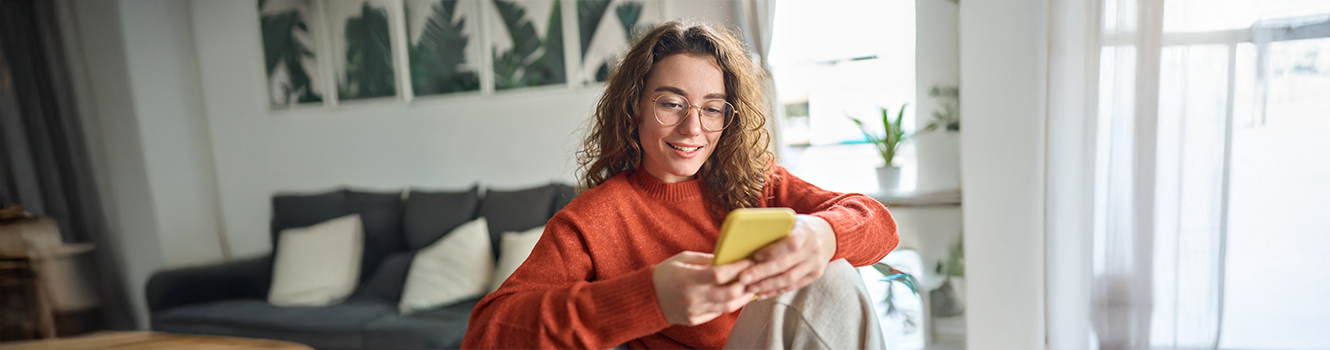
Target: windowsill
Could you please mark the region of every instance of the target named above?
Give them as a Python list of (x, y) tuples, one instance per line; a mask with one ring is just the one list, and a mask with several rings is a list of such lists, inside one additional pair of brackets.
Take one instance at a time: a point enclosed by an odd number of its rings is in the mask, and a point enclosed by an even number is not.
[(961, 189), (928, 192), (881, 193), (869, 194), (873, 198), (890, 207), (914, 207), (937, 206), (957, 206), (961, 205)]

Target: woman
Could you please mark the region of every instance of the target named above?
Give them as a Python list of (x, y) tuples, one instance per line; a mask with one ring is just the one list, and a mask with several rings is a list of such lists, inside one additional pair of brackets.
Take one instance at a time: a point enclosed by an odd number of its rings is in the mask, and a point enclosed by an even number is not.
[[(779, 332), (821, 332), (817, 326), (781, 324), (782, 306), (801, 301), (774, 302), (811, 289), (800, 289), (837, 273), (825, 292), (849, 291), (849, 297), (826, 295), (810, 299), (836, 302), (850, 298), (852, 314), (867, 304), (859, 277), (841, 258), (857, 266), (872, 264), (884, 257), (897, 243), (894, 220), (882, 205), (867, 196), (824, 191), (795, 177), (774, 162), (767, 148), (762, 77), (738, 38), (709, 28), (668, 22), (645, 34), (611, 75), (579, 157), (581, 184), (587, 190), (551, 219), (529, 258), (498, 290), (481, 300), (472, 313), (463, 348), (605, 348), (626, 344), (633, 348), (719, 348), (723, 346), (772, 347), (760, 339), (788, 339)], [(800, 214), (789, 236), (757, 252), (752, 259), (714, 267), (709, 262), (723, 217), (729, 210), (746, 207), (790, 207)], [(879, 337), (875, 317), (868, 311), (850, 330)], [(835, 311), (844, 307), (818, 306), (806, 309)], [(827, 335), (808, 336), (826, 346)]]

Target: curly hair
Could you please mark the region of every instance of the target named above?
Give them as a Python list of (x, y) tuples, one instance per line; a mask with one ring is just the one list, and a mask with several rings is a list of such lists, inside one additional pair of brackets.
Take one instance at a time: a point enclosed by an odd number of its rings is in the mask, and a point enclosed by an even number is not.
[(577, 152), (580, 187), (589, 189), (606, 181), (620, 172), (636, 169), (640, 164), (643, 151), (637, 134), (642, 115), (637, 110), (654, 63), (672, 55), (680, 54), (713, 58), (722, 71), (727, 98), (737, 111), (735, 123), (724, 130), (714, 150), (699, 171), (699, 177), (712, 195), (708, 204), (717, 213), (758, 205), (774, 156), (768, 148), (769, 136), (766, 127), (767, 97), (764, 90), (765, 72), (754, 63), (744, 45), (732, 31), (718, 31), (706, 25), (687, 25), (674, 20), (662, 24), (641, 36), (625, 57), (610, 73), (603, 93), (598, 102), (581, 150)]

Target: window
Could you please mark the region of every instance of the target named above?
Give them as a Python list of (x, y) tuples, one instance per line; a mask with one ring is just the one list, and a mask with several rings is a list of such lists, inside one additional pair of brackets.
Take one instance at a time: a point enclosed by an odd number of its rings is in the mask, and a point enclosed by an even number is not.
[[(1150, 331), (1151, 345), (1185, 347), (1216, 334), (1220, 349), (1330, 349), (1330, 317), (1330, 283), (1323, 268), (1330, 265), (1330, 218), (1325, 198), (1330, 192), (1330, 103), (1330, 9), (1330, 2), (1313, 0), (1218, 1), (1214, 0), (1169, 0), (1164, 2), (1162, 48), (1160, 52), (1157, 136), (1154, 164), (1142, 168), (1155, 174), (1148, 193), (1154, 202), (1148, 264), (1153, 265)], [(1134, 85), (1129, 74), (1113, 74), (1114, 67), (1132, 68), (1140, 51), (1123, 39), (1134, 34), (1135, 23), (1128, 19), (1135, 10), (1131, 1), (1109, 1), (1104, 13), (1107, 30), (1124, 36), (1106, 37), (1101, 57), (1100, 110), (1129, 114)], [(1099, 169), (1133, 170), (1130, 166), (1104, 167), (1120, 160), (1106, 154), (1130, 154), (1132, 143), (1120, 142), (1128, 147), (1109, 149), (1117, 131), (1129, 131), (1136, 119), (1116, 118), (1113, 131), (1104, 124), (1109, 112), (1101, 112)], [(1103, 245), (1105, 235), (1118, 234), (1123, 242), (1141, 237), (1123, 236), (1140, 228), (1121, 227), (1096, 234), (1096, 245)], [(1100, 219), (1112, 212), (1135, 214), (1125, 208), (1100, 204)], [(1101, 178), (1132, 181), (1132, 173), (1101, 173)], [(1114, 268), (1101, 254), (1095, 259), (1095, 271)], [(1097, 190), (1102, 196), (1114, 183), (1101, 182)]]
[[(878, 191), (874, 169), (882, 165), (882, 159), (849, 117), (861, 118), (878, 133), (882, 132), (880, 108), (887, 108), (894, 116), (904, 104), (913, 105), (915, 100), (915, 4), (913, 0), (838, 2), (833, 6), (813, 1), (794, 1), (777, 3), (770, 61), (782, 111), (779, 120), (782, 163), (798, 176), (829, 190), (873, 193)], [(903, 150), (895, 164), (908, 167), (912, 164), (910, 150)], [(912, 130), (915, 121), (913, 108), (906, 108), (905, 130)], [(903, 187), (912, 188), (912, 172), (904, 170)]]

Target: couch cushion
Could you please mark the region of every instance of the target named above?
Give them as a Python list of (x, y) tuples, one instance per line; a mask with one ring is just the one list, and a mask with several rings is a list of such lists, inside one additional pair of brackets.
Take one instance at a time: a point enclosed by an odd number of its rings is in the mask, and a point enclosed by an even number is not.
[(402, 229), (403, 210), (404, 205), (401, 191), (375, 192), (355, 191), (343, 189), (325, 193), (304, 195), (276, 195), (273, 199), (273, 215), (272, 222), (273, 248), (277, 247), (277, 235), (284, 229), (309, 226), (349, 214), (360, 214), (365, 236), (360, 279), (364, 283), (388, 255), (405, 250)]
[(471, 312), (480, 299), (480, 297), (460, 301), (437, 309), (422, 311), (408, 315), (387, 315), (371, 322), (364, 330), (365, 349), (370, 350), (444, 349), (459, 349), (465, 333)]
[(342, 302), (358, 287), (364, 236), (360, 216), (356, 213), (333, 220), (304, 228), (293, 228), (285, 230), (281, 233), (274, 260), (271, 289), (268, 294), (268, 303), (281, 306), (325, 306)]
[(377, 271), (384, 259), (391, 255), (405, 250), (402, 235), (401, 224), (402, 212), (393, 208), (379, 207), (372, 207), (357, 211), (361, 215), (364, 226), (364, 251), (362, 258), (360, 281), (366, 284), (371, 278), (373, 273)]
[(475, 218), (480, 203), (478, 186), (473, 186), (469, 190), (460, 192), (439, 192), (411, 191), (405, 202), (404, 225), (406, 246), (413, 251), (427, 246), (458, 226)]
[(367, 282), (372, 274), (377, 271), (382, 261), (390, 255), (406, 249), (404, 242), (402, 220), (404, 216), (404, 203), (402, 199), (402, 191), (370, 192), (348, 190), (346, 194), (346, 210), (350, 213), (357, 213), (361, 215), (365, 229), (365, 250), (362, 257), (361, 282)]
[(488, 292), (492, 293), (500, 287), (512, 273), (524, 263), (542, 236), (545, 226), (544, 225), (522, 232), (506, 232), (502, 239), (502, 249), (506, 254), (500, 258), (494, 270), (494, 276), (491, 281)]
[(360, 349), (364, 347), (363, 329), (372, 322), (387, 315), (395, 314), (394, 305), (387, 303), (365, 302), (351, 302), (323, 307), (279, 307), (270, 305), (261, 300), (230, 300), (217, 302), (184, 306), (153, 314), (153, 329), (158, 331), (274, 339), (306, 344), (319, 349)]
[(416, 252), (412, 251), (397, 252), (386, 258), (380, 265), (378, 271), (372, 274), (369, 280), (364, 283), (362, 287), (351, 296), (350, 300), (368, 299), (374, 301), (390, 303), (397, 306), (401, 298), (406, 277)]
[(511, 191), (493, 190), (487, 190), (480, 209), (480, 216), (487, 217), (491, 239), (491, 246), (497, 259), (501, 254), (501, 233), (510, 231), (519, 232), (543, 225), (550, 219), (557, 186), (552, 184), (535, 188)]
[(275, 195), (272, 200), (272, 207), (271, 234), (273, 246), (275, 249), (280, 232), (286, 229), (293, 228), (306, 227), (347, 215), (349, 211), (345, 210), (346, 192), (341, 190), (324, 193), (303, 195)]
[(460, 226), (442, 238), (417, 252), (409, 270), (400, 302), (399, 310), (402, 314), (406, 314), (435, 308), (485, 294), (492, 278), (495, 264), (490, 247), (486, 218), (481, 217)]

